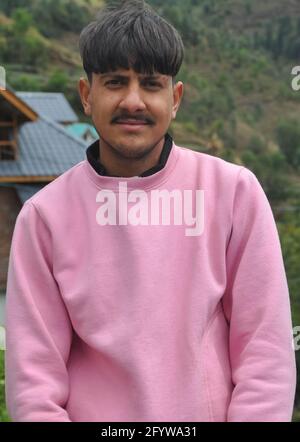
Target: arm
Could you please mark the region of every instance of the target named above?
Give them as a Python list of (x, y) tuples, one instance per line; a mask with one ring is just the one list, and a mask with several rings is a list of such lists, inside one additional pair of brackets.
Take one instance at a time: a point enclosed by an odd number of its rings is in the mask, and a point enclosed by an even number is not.
[(5, 355), (6, 399), (8, 411), (13, 421), (71, 421), (64, 407), (68, 397), (68, 373), (66, 368), (72, 337), (72, 326), (59, 292), (58, 286), (52, 274), (51, 238), (50, 233), (33, 204), (26, 202), (17, 218), (12, 240), (9, 262), (6, 301), (6, 350)]
[(290, 421), (292, 416), (296, 383), (295, 355), (292, 344), (292, 328), (289, 295), (280, 243), (276, 226), (272, 211), (266, 196), (256, 177), (250, 170), (243, 168), (240, 173), (237, 185), (233, 211), (233, 227), (227, 250), (227, 288), (223, 298), (224, 311), (230, 326), (229, 341), (232, 378), (234, 389), (228, 411), (228, 421)]

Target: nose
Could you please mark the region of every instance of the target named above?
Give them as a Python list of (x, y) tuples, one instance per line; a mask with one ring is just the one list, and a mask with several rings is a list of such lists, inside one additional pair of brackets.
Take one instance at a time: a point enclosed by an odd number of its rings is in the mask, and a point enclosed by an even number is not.
[(120, 109), (124, 109), (124, 110), (128, 111), (129, 114), (133, 114), (138, 111), (142, 111), (146, 109), (146, 106), (144, 102), (143, 97), (142, 91), (141, 91), (139, 86), (128, 86), (128, 87), (124, 93), (124, 95), (122, 99), (119, 104)]

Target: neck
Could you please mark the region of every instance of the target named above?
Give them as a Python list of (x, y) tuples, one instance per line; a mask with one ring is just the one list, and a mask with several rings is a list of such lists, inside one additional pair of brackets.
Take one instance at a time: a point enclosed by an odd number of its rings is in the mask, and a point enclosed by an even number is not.
[(129, 158), (123, 155), (113, 147), (109, 145), (101, 139), (99, 143), (100, 153), (99, 158), (107, 172), (108, 176), (129, 178), (139, 176), (147, 170), (157, 165), (163, 149), (165, 141), (165, 136), (161, 141), (153, 147), (150, 147), (143, 157), (143, 158)]

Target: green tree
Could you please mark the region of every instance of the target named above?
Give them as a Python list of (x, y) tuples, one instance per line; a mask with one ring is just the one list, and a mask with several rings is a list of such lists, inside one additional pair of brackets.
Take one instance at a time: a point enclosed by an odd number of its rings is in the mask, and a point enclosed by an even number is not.
[(40, 81), (39, 81), (35, 78), (26, 74), (22, 74), (12, 81), (11, 82), (11, 86), (16, 90), (33, 92), (34, 91), (41, 91), (43, 88), (43, 86)]
[(28, 6), (28, 0), (1, 0), (1, 9), (7, 16), (11, 15), (12, 11), (17, 8), (22, 8)]
[(253, 153), (255, 154), (259, 154), (263, 153), (266, 148), (265, 144), (261, 137), (257, 135), (253, 135), (255, 136), (252, 136), (247, 146), (247, 150), (249, 150)]
[(279, 123), (276, 130), (277, 137), (279, 145), (287, 160), (294, 168), (299, 169), (300, 167), (300, 128), (299, 121), (295, 119), (282, 119)]
[(272, 22), (268, 22), (266, 25), (265, 32), (264, 46), (267, 50), (272, 51), (273, 47), (273, 26)]
[(290, 185), (288, 179), (288, 166), (285, 158), (283, 154), (279, 152), (270, 153), (266, 152), (259, 154), (255, 154), (253, 151), (247, 150), (240, 156), (245, 166), (249, 168), (257, 176), (270, 200), (275, 203), (286, 199), (290, 194)]
[(77, 3), (72, 0), (39, 0), (34, 6), (32, 10), (36, 25), (42, 34), (48, 37), (59, 37), (66, 31), (79, 32), (90, 19), (89, 11), (86, 5)]
[(44, 65), (48, 60), (47, 45), (44, 38), (40, 34), (36, 28), (30, 28), (26, 33), (24, 37), (24, 50), (23, 59), (25, 63), (33, 66), (37, 66)]
[(291, 19), (289, 16), (279, 17), (278, 29), (277, 32), (277, 36), (274, 40), (274, 44), (273, 51), (275, 58), (277, 58), (283, 53), (284, 49), (284, 45), (286, 40), (291, 32), (292, 26)]
[(6, 407), (5, 398), (5, 380), (4, 359), (4, 355), (5, 355), (4, 351), (0, 349), (0, 422), (10, 422), (10, 418), (7, 411)]
[(59, 69), (56, 69), (51, 75), (46, 86), (46, 90), (48, 91), (59, 92), (65, 92), (69, 79), (68, 75), (63, 71)]
[[(300, 282), (299, 272), (300, 252), (300, 211), (296, 212), (286, 212), (281, 221), (277, 224), (281, 241), (283, 256), (286, 270), (291, 302), (293, 325), (294, 327), (300, 325)], [(300, 378), (298, 375), (297, 380), (295, 420), (300, 421)], [(298, 374), (300, 369), (300, 353), (299, 349), (296, 353), (297, 368)]]
[(7, 52), (7, 37), (4, 37), (6, 36), (0, 34), (0, 59), (5, 59)]
[(29, 28), (32, 24), (33, 20), (33, 18), (31, 14), (27, 9), (23, 8), (19, 8), (14, 10), (12, 17), (14, 21), (13, 28), (15, 35), (21, 37)]
[(27, 32), (32, 24), (32, 15), (24, 8), (18, 8), (13, 11), (12, 17), (13, 23), (11, 29), (11, 34), (8, 41), (8, 52), (9, 56), (8, 58), (12, 60), (17, 59), (19, 63), (25, 63), (24, 57), (26, 53), (26, 44), (24, 38)]

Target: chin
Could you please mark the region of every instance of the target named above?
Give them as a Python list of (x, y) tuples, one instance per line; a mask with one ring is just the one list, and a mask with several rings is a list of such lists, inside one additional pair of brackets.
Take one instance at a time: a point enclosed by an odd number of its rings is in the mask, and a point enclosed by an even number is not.
[(134, 144), (124, 144), (120, 143), (122, 144), (115, 144), (114, 146), (114, 150), (118, 152), (118, 154), (125, 158), (130, 159), (137, 159), (135, 160), (141, 159), (145, 157), (151, 153), (155, 146), (147, 144), (140, 145), (138, 146), (134, 146)]

